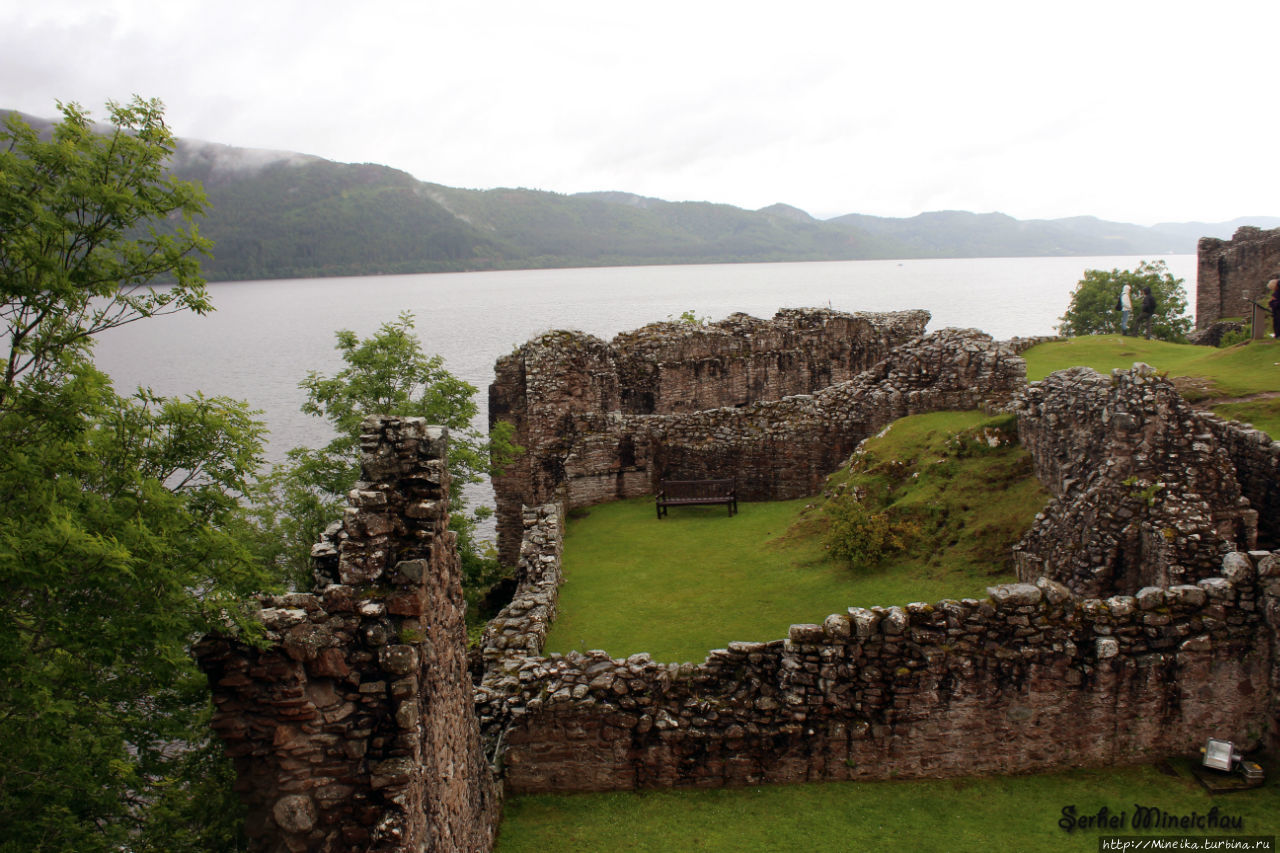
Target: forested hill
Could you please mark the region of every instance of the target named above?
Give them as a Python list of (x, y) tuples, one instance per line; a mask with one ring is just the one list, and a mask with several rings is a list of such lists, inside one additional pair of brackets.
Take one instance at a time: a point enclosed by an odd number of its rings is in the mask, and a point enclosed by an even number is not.
[[(1150, 228), (1089, 218), (1020, 221), (999, 213), (933, 212), (901, 220), (853, 214), (823, 221), (782, 203), (754, 211), (708, 202), (669, 202), (622, 192), (599, 192), (570, 195), (523, 189), (470, 190), (419, 181), (406, 172), (376, 164), (342, 164), (299, 153), (246, 149), (182, 139), (171, 168), (176, 177), (201, 181), (209, 197), (211, 208), (199, 229), (215, 242), (213, 257), (202, 264), (209, 280), (602, 265), (945, 257), (1166, 254), (1194, 252), (1199, 236), (1230, 237), (1239, 224), (1280, 227), (1280, 218), (1259, 217), (1224, 223), (1169, 223)], [(35, 127), (47, 127), (49, 122), (24, 116)]]
[(173, 166), (175, 176), (202, 182), (212, 206), (200, 232), (215, 241), (214, 257), (202, 265), (209, 280), (483, 269), (896, 257), (897, 241), (768, 209), (756, 212), (712, 203), (673, 203), (616, 193), (569, 195), (523, 189), (466, 190), (418, 181), (407, 173), (384, 166), (343, 164), (279, 152), (246, 152), (229, 147), (182, 141)]

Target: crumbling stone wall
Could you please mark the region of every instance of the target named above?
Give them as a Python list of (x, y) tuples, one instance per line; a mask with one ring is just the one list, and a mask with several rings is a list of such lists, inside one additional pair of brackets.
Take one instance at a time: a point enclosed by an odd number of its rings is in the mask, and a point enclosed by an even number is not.
[[(1057, 496), (1019, 549), (1021, 583), (991, 588), (987, 598), (850, 609), (770, 643), (730, 643), (700, 663), (660, 663), (643, 654), (619, 661), (602, 652), (541, 655), (557, 609), (566, 503), (608, 499), (600, 481), (644, 483), (662, 470), (703, 477), (735, 466), (749, 496), (772, 497), (826, 474), (850, 451), (843, 443), (909, 413), (998, 402), (1025, 385), (1023, 363), (1010, 348), (972, 330), (947, 330), (897, 344), (870, 368), (815, 392), (699, 411), (643, 412), (649, 401), (623, 391), (648, 386), (654, 398), (695, 405), (676, 391), (711, 369), (661, 361), (649, 386), (620, 374), (615, 351), (575, 337), (568, 367), (550, 357), (511, 362), (520, 379), (506, 386), (507, 413), (546, 439), (536, 467), (557, 500), (521, 510), (517, 594), (482, 636), (480, 684), (473, 689), (467, 668), (459, 565), (447, 513), (446, 435), (414, 418), (370, 418), (362, 434), (362, 476), (343, 519), (316, 549), (316, 590), (262, 599), (263, 644), (232, 636), (207, 636), (196, 649), (215, 693), (215, 726), (236, 762), (255, 851), (490, 850), (501, 806), (494, 768), (512, 790), (526, 792), (963, 775), (1140, 761), (1193, 751), (1208, 734), (1275, 749), (1280, 741), (1280, 554), (1245, 548), (1271, 535), (1280, 446), (1261, 433), (1190, 410), (1169, 384), (1144, 365), (1106, 377), (1081, 369), (1058, 373), (1017, 397), (1020, 429), (1042, 479)], [(739, 373), (777, 377), (821, 373), (813, 366), (771, 374), (758, 365)]]
[(810, 392), (851, 378), (881, 359), (908, 332), (920, 335), (929, 316), (923, 312), (899, 312), (895, 314), (846, 313), (827, 309), (781, 309), (770, 322), (737, 312), (720, 322), (705, 325), (682, 322), (655, 323), (614, 337), (613, 344), (625, 397), (623, 411), (635, 414), (664, 414), (736, 406)]
[(1276, 276), (1280, 268), (1280, 229), (1266, 230), (1245, 226), (1238, 229), (1229, 242), (1214, 238), (1199, 239), (1196, 298), (1196, 329), (1204, 329), (1225, 317), (1250, 317), (1249, 303), (1266, 295), (1265, 283)]
[(1043, 575), (1066, 585), (1079, 595), (1131, 594), (1143, 587), (1191, 583), (1216, 573), (1224, 553), (1255, 548), (1258, 516), (1242, 493), (1231, 456), (1201, 414), (1188, 405), (1173, 386), (1145, 364), (1104, 376), (1086, 367), (1060, 371), (1027, 388), (1016, 401), (1020, 442), (1031, 453), (1037, 476), (1054, 497), (1013, 552), (1019, 578), (1030, 582)]
[(564, 579), (561, 570), (561, 558), (563, 547), (563, 507), (559, 504), (547, 504), (539, 507), (525, 508), (523, 515), (524, 532), (516, 574), (517, 588), (512, 600), (487, 624), (480, 643), (481, 656), (487, 671), (504, 658), (514, 655), (539, 655), (545, 647), (547, 634), (558, 615), (559, 588)]
[(1280, 549), (1280, 441), (1275, 441), (1266, 433), (1239, 422), (1226, 420), (1207, 412), (1199, 412), (1200, 420), (1226, 451), (1234, 466), (1238, 483), (1251, 508), (1257, 513), (1257, 546), (1266, 549)]
[(710, 328), (678, 323), (659, 324), (615, 338), (613, 345), (570, 332), (549, 333), (499, 361), (490, 395), (490, 418), (513, 422), (524, 455), (494, 481), (500, 556), (507, 565), (516, 563), (523, 507), (561, 501), (569, 508), (651, 493), (660, 478), (735, 478), (739, 496), (749, 500), (791, 498), (813, 493), (859, 442), (897, 417), (942, 408), (972, 408), (1004, 401), (1025, 383), (1025, 364), (1014, 353), (976, 330), (948, 330), (921, 337), (928, 315), (924, 311), (853, 315), (810, 310), (782, 312), (770, 323), (738, 314)]
[(1266, 733), (1267, 739), (1266, 747), (1269, 754), (1273, 756), (1280, 754), (1280, 577), (1273, 571), (1260, 571), (1263, 612), (1266, 626), (1265, 637), (1271, 662), (1270, 702), (1271, 708), (1269, 716), (1270, 726)]
[[(830, 473), (837, 469), (861, 441), (900, 417), (931, 411), (1000, 405), (1025, 384), (1025, 362), (977, 330), (946, 329), (903, 343), (875, 365), (855, 377), (808, 395), (796, 395), (743, 408), (723, 408), (623, 424), (624, 431), (646, 436), (652, 448), (654, 477), (696, 478), (734, 476), (740, 497), (749, 500), (787, 499), (817, 494)], [(577, 480), (588, 480), (591, 471), (582, 471)], [(570, 497), (578, 484), (570, 480)]]
[(1030, 336), (1024, 337), (1016, 336), (1004, 342), (1007, 347), (1016, 354), (1019, 355), (1035, 346), (1043, 343), (1067, 340), (1064, 337), (1055, 335), (1044, 335), (1042, 336)]
[(846, 779), (925, 778), (1136, 762), (1192, 752), (1212, 733), (1251, 747), (1266, 739), (1274, 709), (1274, 641), (1280, 561), (1274, 553), (1230, 554), (1221, 561), (1219, 577), (1101, 599), (1076, 597), (1063, 585), (1047, 579), (992, 588), (987, 598), (892, 607), (851, 608), (816, 625), (795, 625), (786, 639), (767, 643), (730, 643), (700, 663), (658, 663), (642, 653), (620, 661), (601, 651), (540, 657), (546, 620), (553, 617), (559, 572), (557, 507), (529, 511), (521, 564), (540, 567), (510, 608), (492, 623), (484, 641), (485, 677), (476, 694), (487, 744), (501, 759), (508, 789), (522, 793), (753, 784)]
[(455, 535), (447, 529), (449, 481), (445, 466), (447, 433), (416, 418), (366, 419), (361, 438), (362, 475), (340, 525), (315, 549), (317, 585), (313, 592), (263, 598), (260, 613), (265, 635), (260, 645), (235, 636), (207, 636), (196, 649), (212, 688), (215, 706), (213, 725), (237, 765), (239, 791), (250, 809), (246, 829), (254, 851), (484, 851), (491, 850), (500, 810), (499, 794), (481, 749), (466, 658), (466, 631)]

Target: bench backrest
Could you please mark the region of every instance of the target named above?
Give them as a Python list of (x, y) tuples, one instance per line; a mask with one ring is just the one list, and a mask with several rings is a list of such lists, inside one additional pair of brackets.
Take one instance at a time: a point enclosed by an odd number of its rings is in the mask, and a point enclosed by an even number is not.
[(669, 498), (687, 499), (732, 497), (734, 493), (734, 481), (730, 479), (712, 479), (708, 480), (661, 480), (662, 493)]

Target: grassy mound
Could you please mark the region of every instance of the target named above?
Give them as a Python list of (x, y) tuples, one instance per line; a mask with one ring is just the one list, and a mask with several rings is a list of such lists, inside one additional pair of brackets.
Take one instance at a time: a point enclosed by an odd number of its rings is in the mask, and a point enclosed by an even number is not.
[[(1205, 407), (1222, 416), (1250, 423), (1274, 436), (1280, 436), (1280, 397), (1266, 396), (1280, 392), (1280, 342), (1269, 339), (1244, 343), (1220, 349), (1155, 341), (1115, 335), (1081, 337), (1038, 345), (1025, 352), (1029, 381), (1036, 381), (1055, 371), (1074, 366), (1088, 366), (1106, 374), (1116, 368), (1131, 368), (1134, 362), (1145, 362), (1166, 373), (1188, 401)], [(1257, 398), (1235, 402), (1239, 398)]]
[[(656, 520), (651, 497), (596, 506), (567, 525), (560, 615), (548, 638), (548, 652), (603, 649), (617, 658), (643, 651), (665, 661), (702, 660), (708, 651), (734, 641), (766, 641), (785, 637), (790, 624), (820, 621), (851, 606), (886, 605), (983, 595), (987, 585), (1012, 580), (1008, 551), (1047, 500), (1031, 473), (1028, 455), (1010, 442), (1012, 419), (953, 412), (906, 418), (866, 444), (851, 468), (834, 475), (823, 497), (782, 502), (744, 503), (733, 519), (719, 507), (675, 508), (666, 519)], [(901, 549), (852, 562), (833, 555), (828, 534), (840, 509), (855, 500), (910, 530)]]
[[(832, 478), (833, 485), (818, 522), (829, 550), (848, 559), (861, 578), (887, 573), (921, 578), (925, 582), (943, 583), (950, 597), (981, 594), (986, 585), (1008, 576), (1012, 569), (1010, 549), (1049, 498), (1034, 477), (1029, 455), (1018, 448), (1014, 415), (990, 418), (976, 412), (940, 412), (902, 419), (860, 449), (846, 470)], [(875, 549), (876, 530), (887, 528), (892, 535), (891, 547)], [(935, 595), (917, 596), (908, 600), (935, 600)]]

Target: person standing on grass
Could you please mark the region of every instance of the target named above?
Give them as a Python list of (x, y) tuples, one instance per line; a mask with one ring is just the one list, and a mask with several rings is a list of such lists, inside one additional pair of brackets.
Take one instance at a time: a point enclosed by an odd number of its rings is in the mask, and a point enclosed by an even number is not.
[(1142, 331), (1145, 338), (1150, 340), (1152, 323), (1156, 307), (1156, 301), (1149, 286), (1143, 286), (1142, 291), (1143, 295), (1141, 305), (1141, 312), (1138, 319), (1138, 328)]
[(1128, 334), (1131, 309), (1130, 302), (1126, 293), (1126, 288), (1122, 286), (1116, 301), (1115, 310), (1119, 311), (1121, 315), (1120, 326), (1120, 331), (1123, 336)]

